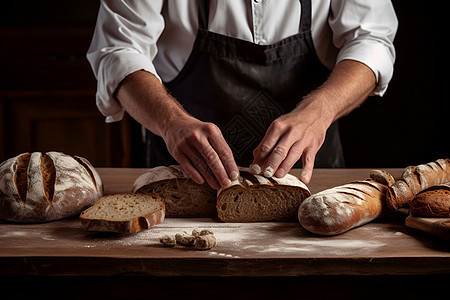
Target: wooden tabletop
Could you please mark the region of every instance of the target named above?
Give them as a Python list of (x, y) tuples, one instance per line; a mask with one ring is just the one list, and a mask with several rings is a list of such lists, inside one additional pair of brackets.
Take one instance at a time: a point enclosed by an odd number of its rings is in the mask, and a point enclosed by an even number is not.
[[(304, 230), (299, 223), (264, 222), (258, 223), (223, 223), (215, 219), (166, 219), (163, 223), (143, 232), (128, 235), (88, 232), (83, 229), (77, 218), (41, 224), (20, 224), (0, 222), (0, 275), (62, 275), (85, 276), (134, 275), (153, 276), (241, 276), (289, 276), (312, 275), (369, 275), (450, 274), (450, 245), (434, 237), (405, 226), (405, 216), (395, 213), (340, 235), (328, 237), (317, 236)], [(187, 247), (164, 248), (158, 243), (161, 235), (189, 232), (195, 228), (209, 228), (214, 231), (218, 243), (216, 247), (208, 251), (200, 251)], [(371, 169), (316, 169), (309, 187), (312, 193), (354, 180), (367, 178)], [(135, 179), (147, 169), (105, 169), (99, 169), (107, 193), (128, 192)], [(397, 177), (401, 174), (401, 169), (385, 169)], [(291, 172), (298, 175), (298, 169)]]

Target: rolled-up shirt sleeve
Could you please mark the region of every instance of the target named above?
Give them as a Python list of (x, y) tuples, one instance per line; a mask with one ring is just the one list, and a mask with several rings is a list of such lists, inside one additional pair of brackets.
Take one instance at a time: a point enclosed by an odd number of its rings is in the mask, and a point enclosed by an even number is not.
[(369, 67), (373, 72), (377, 81), (377, 85), (371, 95), (382, 96), (386, 90), (389, 83), (393, 75), (393, 69), (395, 58), (395, 50), (393, 42), (398, 26), (398, 22), (391, 1), (387, 0), (335, 0), (331, 2), (331, 13), (329, 19), (329, 24), (333, 32), (333, 42), (336, 47), (340, 49), (337, 56), (336, 62), (348, 59), (358, 61)]
[(152, 73), (159, 79), (159, 77), (153, 64), (153, 60), (157, 53), (156, 43), (164, 27), (164, 20), (161, 14), (163, 2), (155, 0), (149, 1), (105, 0), (101, 0), (96, 26), (91, 44), (87, 54), (87, 58), (92, 68), (97, 81), (96, 103), (99, 110), (106, 118), (106, 122), (114, 122), (122, 119), (124, 111), (120, 104), (114, 97), (114, 93), (121, 81), (128, 75), (139, 70), (145, 70)]

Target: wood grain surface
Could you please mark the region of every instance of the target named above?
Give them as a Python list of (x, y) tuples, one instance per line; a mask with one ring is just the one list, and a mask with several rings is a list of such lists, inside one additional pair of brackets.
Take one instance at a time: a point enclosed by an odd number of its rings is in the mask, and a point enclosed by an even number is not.
[[(169, 219), (149, 230), (129, 235), (89, 232), (83, 229), (78, 219), (69, 219), (41, 224), (21, 224), (0, 222), (0, 276), (20, 275), (73, 276), (124, 276), (133, 275), (158, 277), (163, 276), (233, 276), (256, 277), (264, 276), (343, 275), (365, 275), (450, 274), (450, 248), (448, 244), (405, 225), (405, 216), (395, 213), (384, 217), (340, 235), (325, 237), (314, 235), (303, 229), (298, 222), (289, 223), (273, 222), (249, 223), (223, 223), (216, 219)], [(208, 251), (199, 251), (189, 247), (164, 248), (158, 243), (161, 235), (189, 232), (195, 228), (209, 228), (213, 230), (217, 239), (217, 246)], [(317, 169), (309, 186), (313, 192), (359, 179), (367, 178), (370, 169), (344, 170)], [(107, 193), (128, 191), (134, 181), (146, 169), (99, 169)], [(397, 177), (401, 170), (388, 170)]]

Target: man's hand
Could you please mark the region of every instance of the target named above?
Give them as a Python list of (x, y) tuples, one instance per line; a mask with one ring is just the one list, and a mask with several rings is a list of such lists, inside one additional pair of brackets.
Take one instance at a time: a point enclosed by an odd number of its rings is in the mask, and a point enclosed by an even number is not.
[(309, 183), (313, 170), (315, 157), (324, 141), (327, 129), (337, 119), (349, 113), (365, 101), (376, 85), (376, 79), (371, 69), (361, 63), (351, 60), (343, 60), (336, 65), (329, 78), (322, 86), (305, 97), (293, 111), (276, 119), (270, 126), (263, 139), (253, 153), (255, 158), (250, 168), (256, 173), (261, 173), (269, 177), (273, 175), (281, 177), (287, 174), (295, 163), (301, 158), (303, 162), (303, 168), (300, 178), (305, 184)]
[(322, 123), (311, 115), (305, 115), (305, 111), (294, 111), (282, 116), (277, 119), (272, 123), (263, 139), (257, 148), (253, 151), (254, 159), (251, 167), (254, 172), (258, 173), (262, 172), (264, 176), (270, 177), (274, 175), (277, 177), (282, 177), (286, 175), (297, 161), (302, 157), (303, 165), (303, 169), (300, 178), (304, 183), (309, 183), (311, 178), (316, 154), (324, 142), (326, 131), (329, 125)]
[(125, 78), (116, 91), (115, 95), (125, 110), (137, 121), (147, 129), (164, 139), (170, 153), (194, 181), (201, 184), (205, 181), (212, 187), (216, 189), (231, 184), (230, 180), (236, 179), (240, 173), (234, 160), (232, 152), (218, 128), (214, 124), (201, 122), (188, 114), (176, 100), (168, 94), (165, 88), (154, 75), (145, 71), (136, 71)]
[(231, 184), (230, 177), (232, 181), (238, 178), (239, 170), (234, 160), (232, 152), (222, 135), (220, 130), (215, 124), (202, 122), (192, 117), (188, 117), (181, 120), (174, 121), (162, 136), (165, 141), (170, 153), (180, 164), (189, 176), (197, 183), (202, 184), (205, 180), (213, 188), (218, 189), (222, 186), (228, 186)]

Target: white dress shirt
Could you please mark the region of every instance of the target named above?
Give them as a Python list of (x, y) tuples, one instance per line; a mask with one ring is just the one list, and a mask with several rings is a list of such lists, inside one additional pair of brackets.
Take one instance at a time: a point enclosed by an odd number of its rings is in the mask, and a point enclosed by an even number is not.
[[(98, 82), (96, 101), (98, 109), (106, 118), (106, 122), (120, 121), (123, 116), (123, 108), (113, 95), (120, 82), (129, 74), (138, 70), (145, 70), (154, 74), (162, 81), (167, 82), (175, 78), (182, 68), (190, 55), (198, 27), (197, 0), (101, 0), (95, 32), (87, 56)], [(395, 57), (393, 41), (398, 25), (397, 19), (390, 0), (312, 0), (312, 37), (318, 57), (327, 68), (332, 69), (337, 62), (346, 59), (356, 60), (368, 66), (375, 74), (378, 84), (372, 95), (383, 95), (392, 76)], [(271, 44), (298, 33), (300, 20), (300, 0), (210, 0), (209, 30), (221, 34), (263, 45)]]

